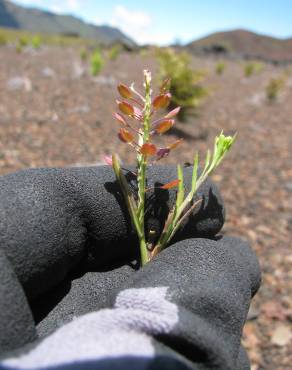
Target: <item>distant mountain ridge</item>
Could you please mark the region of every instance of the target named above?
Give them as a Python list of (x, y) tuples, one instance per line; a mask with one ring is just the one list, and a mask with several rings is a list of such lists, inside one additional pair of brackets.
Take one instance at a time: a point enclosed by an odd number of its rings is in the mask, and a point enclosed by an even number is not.
[(272, 62), (292, 62), (292, 38), (280, 39), (268, 36), (262, 35), (242, 29), (236, 29), (238, 30), (214, 33), (198, 40), (193, 41), (186, 46), (190, 51), (195, 53), (198, 52), (223, 54), (243, 57), (251, 59), (259, 59)]
[(6, 0), (0, 0), (0, 27), (5, 27), (17, 29), (24, 29), (32, 32), (41, 33), (55, 33), (77, 35), (84, 38), (94, 39), (103, 44), (110, 44), (116, 42), (120, 42), (129, 47), (135, 47), (136, 43), (117, 29), (109, 26), (97, 26), (87, 23), (76, 17), (68, 15), (61, 15), (46, 11), (34, 8), (28, 8), (17, 5), (10, 1)]

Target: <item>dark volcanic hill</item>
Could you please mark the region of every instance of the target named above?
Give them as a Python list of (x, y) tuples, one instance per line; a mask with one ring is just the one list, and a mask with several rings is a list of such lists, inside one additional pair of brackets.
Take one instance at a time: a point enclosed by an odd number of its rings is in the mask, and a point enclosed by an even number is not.
[(94, 39), (101, 43), (108, 44), (116, 42), (120, 42), (130, 47), (134, 47), (135, 45), (134, 41), (129, 38), (120, 31), (118, 29), (107, 26), (96, 26), (85, 22), (73, 16), (67, 15), (59, 15), (54, 13), (33, 8), (27, 8), (19, 6), (7, 0), (0, 0), (0, 27), (5, 27), (19, 29), (24, 29), (32, 32), (47, 33), (59, 33), (64, 34), (79, 35), (80, 37)]
[(221, 32), (215, 33), (201, 39), (194, 41), (187, 45), (188, 49), (193, 52), (200, 52), (224, 54), (248, 58), (258, 58), (266, 61), (279, 62), (292, 62), (292, 38), (286, 39), (279, 39), (254, 33), (246, 30), (237, 29), (233, 31)]

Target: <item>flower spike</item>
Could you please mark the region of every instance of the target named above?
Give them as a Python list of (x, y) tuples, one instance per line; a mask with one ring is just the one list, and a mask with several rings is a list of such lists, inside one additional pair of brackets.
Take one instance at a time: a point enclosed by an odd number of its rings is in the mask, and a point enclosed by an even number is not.
[[(166, 157), (184, 141), (180, 138), (164, 147), (159, 148), (151, 141), (157, 136), (154, 134), (163, 134), (172, 128), (175, 123), (174, 118), (180, 113), (180, 107), (174, 108), (163, 117), (152, 119), (159, 109), (166, 109), (172, 100), (169, 91), (170, 80), (166, 79), (163, 83), (157, 96), (152, 99), (152, 80), (150, 71), (144, 70), (144, 94), (136, 91), (133, 84), (129, 87), (120, 83), (117, 88), (120, 95), (124, 100), (117, 102), (120, 113), (114, 113), (114, 117), (121, 126), (118, 133), (119, 139), (135, 149), (137, 157), (137, 169), (134, 175), (137, 186), (136, 195), (133, 188), (128, 185), (128, 179), (124, 174), (125, 168), (123, 168), (116, 154), (109, 156), (104, 156), (105, 163), (112, 166), (119, 184), (131, 218), (132, 223), (135, 228), (139, 241), (141, 265), (144, 265), (167, 246), (179, 228), (196, 210), (200, 200), (194, 202), (194, 197), (197, 191), (207, 178), (218, 166), (234, 143), (235, 137), (226, 137), (222, 132), (215, 140), (213, 153), (208, 151), (202, 171), (198, 175), (199, 159), (198, 153), (194, 157), (190, 191), (186, 196), (183, 166), (177, 165), (177, 179), (156, 188), (167, 191), (176, 187), (176, 201), (165, 220), (164, 226), (161, 234), (154, 238), (151, 231), (146, 235), (145, 219), (146, 205), (146, 192), (154, 189), (157, 187), (147, 188), (147, 168)], [(131, 124), (129, 117), (139, 122), (138, 127)]]

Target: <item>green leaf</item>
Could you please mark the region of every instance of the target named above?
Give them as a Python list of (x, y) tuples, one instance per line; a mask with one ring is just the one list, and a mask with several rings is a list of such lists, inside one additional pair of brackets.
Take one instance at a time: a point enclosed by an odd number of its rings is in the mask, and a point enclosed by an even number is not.
[(207, 173), (208, 171), (208, 170), (210, 163), (211, 157), (211, 153), (209, 149), (208, 149), (205, 161), (205, 164), (204, 169), (201, 175), (201, 177)]
[(199, 156), (198, 153), (196, 153), (194, 159), (193, 169), (192, 178), (192, 186), (191, 190), (194, 196), (195, 190), (196, 192), (196, 187), (198, 171)]
[(133, 195), (130, 189), (127, 181), (121, 169), (121, 167), (118, 159), (116, 155), (114, 154), (113, 153), (112, 158), (113, 168), (117, 179), (119, 183), (125, 200), (133, 223), (135, 226), (137, 233), (139, 237), (143, 234), (140, 233), (142, 233), (139, 221), (137, 215), (137, 205)]
[(177, 196), (176, 201), (176, 209), (182, 204), (184, 197), (184, 180), (183, 171), (181, 165), (178, 165), (177, 168), (178, 180), (179, 180)]

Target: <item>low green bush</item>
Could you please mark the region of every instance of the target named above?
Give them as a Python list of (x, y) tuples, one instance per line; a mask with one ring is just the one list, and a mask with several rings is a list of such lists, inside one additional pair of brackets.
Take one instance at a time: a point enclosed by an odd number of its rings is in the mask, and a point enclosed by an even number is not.
[(218, 75), (222, 75), (224, 72), (226, 68), (226, 64), (223, 62), (219, 62), (216, 64), (216, 68), (215, 68), (217, 76)]
[(115, 44), (117, 45), (114, 45), (109, 49), (108, 54), (108, 58), (112, 61), (118, 60), (117, 59), (122, 51), (122, 48), (120, 44)]
[(157, 51), (157, 55), (160, 66), (160, 77), (162, 81), (170, 77), (171, 81), (170, 92), (172, 96), (171, 101), (170, 108), (177, 105), (181, 107), (179, 118), (183, 120), (187, 112), (191, 108), (195, 108), (199, 106), (204, 98), (208, 95), (208, 89), (201, 84), (202, 81), (205, 76), (205, 72), (191, 68), (191, 58), (189, 54), (185, 52), (176, 52), (171, 49), (160, 49)]
[(22, 48), (23, 48), (29, 45), (29, 41), (27, 37), (25, 36), (20, 36), (20, 38), (18, 40), (18, 45)]
[(42, 41), (40, 36), (39, 35), (35, 35), (35, 37), (34, 35), (31, 41), (31, 44), (33, 48), (33, 49), (37, 50), (40, 49), (41, 45), (42, 45)]
[(262, 72), (262, 71), (264, 67), (263, 63), (257, 62), (248, 62), (250, 63), (246, 63), (244, 67), (244, 73), (245, 77), (249, 77), (255, 74)]
[(96, 49), (93, 53), (91, 57), (90, 64), (90, 68), (92, 76), (97, 76), (101, 71), (103, 67), (104, 63), (104, 61), (100, 50), (98, 49)]
[(278, 78), (271, 78), (269, 82), (266, 87), (266, 96), (267, 100), (271, 102), (276, 100), (278, 97), (279, 93), (283, 87), (284, 85), (284, 79), (280, 77)]
[(8, 42), (7, 41), (6, 37), (4, 35), (0, 34), (0, 46), (4, 46), (7, 45)]
[(80, 50), (80, 57), (81, 61), (86, 62), (88, 59), (88, 52), (86, 48), (84, 48)]

